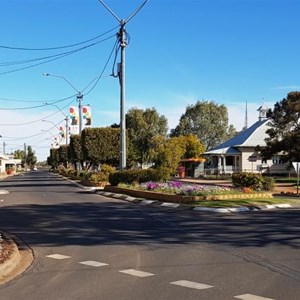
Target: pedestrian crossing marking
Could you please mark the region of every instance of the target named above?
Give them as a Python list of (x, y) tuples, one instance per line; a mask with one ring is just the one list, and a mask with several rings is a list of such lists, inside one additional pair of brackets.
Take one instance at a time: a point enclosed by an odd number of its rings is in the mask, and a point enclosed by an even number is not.
[(189, 288), (201, 290), (204, 289), (212, 288), (213, 286), (201, 283), (195, 282), (184, 280), (180, 280), (178, 281), (170, 282), (170, 284), (175, 285), (176, 285)]
[(51, 255), (47, 255), (46, 257), (59, 260), (66, 259), (70, 258), (70, 256), (63, 255), (57, 254), (53, 254)]
[(151, 273), (150, 273), (137, 270), (131, 269), (126, 269), (128, 270), (123, 270), (119, 271), (119, 272), (134, 276), (141, 277), (147, 277), (155, 275)]
[(276, 300), (274, 299), (263, 297), (258, 296), (249, 294), (245, 294), (243, 295), (236, 296), (233, 298), (235, 298), (243, 300)]
[(96, 267), (106, 266), (109, 264), (100, 262), (94, 261), (83, 261), (78, 263), (89, 266)]

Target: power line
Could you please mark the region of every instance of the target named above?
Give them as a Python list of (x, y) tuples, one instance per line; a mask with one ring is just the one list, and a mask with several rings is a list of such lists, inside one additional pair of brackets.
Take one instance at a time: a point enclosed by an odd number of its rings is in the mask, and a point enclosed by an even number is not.
[(106, 32), (95, 37), (84, 41), (73, 44), (62, 46), (53, 47), (43, 48), (34, 48), (16, 47), (0, 45), (0, 48), (11, 50), (15, 50), (30, 51), (35, 51), (56, 50), (74, 47), (77, 46), (90, 42), (99, 38), (115, 30), (115, 29), (119, 27), (117, 26), (107, 31)]
[(71, 51), (55, 54), (43, 57), (35, 58), (26, 60), (7, 62), (1, 62), (0, 64), (0, 68), (1, 66), (3, 67), (12, 66), (10, 65), (24, 64), (37, 61), (45, 60), (51, 58), (62, 56), (65, 54), (72, 54), (75, 52), (77, 52), (93, 46), (103, 42), (112, 38), (115, 35), (112, 35), (100, 41), (98, 41), (89, 45)]
[[(92, 92), (93, 89), (95, 88), (102, 77), (105, 71), (112, 56), (118, 43), (118, 39), (117, 39), (112, 49), (104, 66), (100, 74), (96, 80), (96, 81), (92, 87), (90, 88), (88, 92), (84, 93), (84, 97), (85, 96)], [(84, 91), (90, 86), (95, 79), (94, 79), (82, 90)]]
[[(59, 54), (53, 56), (55, 56), (56, 57), (41, 62), (24, 67), (7, 71), (0, 73), (0, 75), (3, 75), (11, 73), (20, 71), (38, 66), (53, 61), (57, 60), (62, 58), (73, 54), (91, 47), (96, 45), (104, 41), (99, 41), (77, 49)], [(107, 40), (111, 38), (115, 36), (109, 36), (111, 37), (104, 39)]]
[(0, 110), (23, 110), (34, 109), (44, 107), (49, 105), (50, 104), (56, 104), (67, 100), (76, 96), (76, 94), (63, 99), (51, 102), (49, 102), (46, 104), (44, 103), (40, 105), (25, 107), (9, 108), (0, 108)]

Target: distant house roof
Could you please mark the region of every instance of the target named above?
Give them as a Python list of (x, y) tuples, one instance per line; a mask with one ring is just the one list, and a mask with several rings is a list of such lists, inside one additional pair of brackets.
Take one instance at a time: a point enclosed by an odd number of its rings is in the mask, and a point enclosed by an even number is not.
[(246, 130), (241, 132), (234, 137), (228, 140), (214, 148), (204, 153), (205, 154), (235, 154), (241, 152), (236, 148), (243, 147), (255, 147), (258, 145), (262, 146), (266, 146), (265, 138), (269, 137), (266, 133), (269, 123), (267, 119), (263, 119), (258, 121)]

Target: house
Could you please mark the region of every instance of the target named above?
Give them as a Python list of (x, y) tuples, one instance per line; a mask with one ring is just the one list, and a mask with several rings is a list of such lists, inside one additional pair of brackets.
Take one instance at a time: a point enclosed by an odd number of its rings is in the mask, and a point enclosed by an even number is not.
[(8, 155), (0, 154), (0, 173), (6, 173), (10, 170), (16, 171), (17, 170), (21, 169), (21, 159), (14, 159), (13, 156)]
[(258, 121), (254, 123), (251, 127), (245, 129), (234, 137), (228, 140), (214, 148), (204, 153), (204, 155), (207, 159), (204, 175), (213, 174), (229, 174), (241, 172), (267, 173), (274, 174), (286, 174), (289, 172), (287, 163), (283, 163), (281, 155), (275, 155), (271, 160), (263, 160), (261, 156), (254, 150), (258, 145), (263, 149), (266, 145), (265, 138), (269, 137), (266, 131), (269, 127), (270, 122), (266, 116), (268, 109), (265, 105), (258, 108), (259, 116)]

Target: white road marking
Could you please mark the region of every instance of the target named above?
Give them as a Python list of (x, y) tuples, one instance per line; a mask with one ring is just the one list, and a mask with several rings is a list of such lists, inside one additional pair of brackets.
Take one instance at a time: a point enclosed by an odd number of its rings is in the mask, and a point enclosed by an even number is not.
[(94, 261), (83, 261), (78, 263), (89, 266), (96, 267), (106, 266), (109, 264), (100, 262)]
[(267, 298), (254, 295), (249, 294), (245, 294), (243, 295), (235, 296), (234, 298), (240, 299), (243, 300), (274, 300), (276, 299)]
[(47, 255), (46, 257), (60, 260), (65, 259), (67, 259), (71, 257), (69, 256), (57, 254), (53, 254), (51, 255)]
[(134, 276), (141, 277), (146, 277), (155, 275), (151, 273), (150, 273), (137, 270), (132, 269), (129, 269), (120, 271), (119, 272)]
[(147, 205), (152, 204), (156, 202), (155, 200), (143, 200), (139, 203)]
[(288, 208), (293, 207), (289, 204), (279, 204), (275, 206), (277, 206), (277, 208)]
[(104, 192), (103, 195), (105, 196), (109, 196), (114, 195), (112, 193), (108, 192)]
[(208, 285), (196, 282), (189, 281), (185, 280), (180, 280), (178, 281), (170, 282), (170, 284), (175, 285), (176, 285), (189, 288), (201, 290), (204, 289), (212, 288), (213, 286)]
[(0, 190), (0, 194), (9, 194), (9, 191), (5, 190)]
[(164, 202), (160, 205), (163, 207), (165, 207), (176, 208), (180, 206), (180, 204), (174, 203)]
[(133, 201), (137, 199), (134, 197), (129, 196), (124, 199), (128, 201)]
[(277, 207), (274, 205), (266, 205), (267, 210), (268, 209), (273, 209)]

